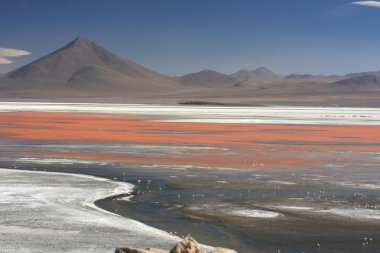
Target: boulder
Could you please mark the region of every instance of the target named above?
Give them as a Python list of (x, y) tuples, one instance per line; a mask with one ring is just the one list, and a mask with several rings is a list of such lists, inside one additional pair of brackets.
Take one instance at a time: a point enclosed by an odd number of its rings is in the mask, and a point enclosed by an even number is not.
[(183, 239), (176, 245), (171, 249), (170, 253), (206, 253), (205, 251), (197, 241), (193, 238), (189, 236), (188, 236)]
[[(170, 253), (202, 253), (206, 253), (202, 246), (193, 238), (189, 236), (188, 236), (184, 238), (177, 244), (171, 249)], [(160, 249), (152, 248), (143, 249), (131, 248), (125, 247), (127, 248), (117, 248), (114, 253), (169, 253), (169, 252)], [(230, 249), (217, 247), (218, 248), (215, 248), (211, 251), (208, 253), (238, 253), (235, 251)]]
[(214, 248), (210, 253), (238, 253), (235, 251), (230, 249), (217, 247), (218, 248)]

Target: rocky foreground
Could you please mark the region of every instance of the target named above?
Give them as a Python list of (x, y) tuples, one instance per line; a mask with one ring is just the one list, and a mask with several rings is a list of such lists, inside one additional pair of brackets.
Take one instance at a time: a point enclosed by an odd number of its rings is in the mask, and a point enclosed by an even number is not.
[[(188, 236), (183, 239), (170, 250), (170, 252), (164, 250), (153, 248), (140, 249), (132, 248), (125, 247), (125, 248), (121, 247), (116, 249), (114, 253), (206, 253), (206, 252), (202, 246), (193, 238), (189, 236)], [(235, 251), (230, 249), (224, 248), (214, 248), (213, 250), (208, 253), (238, 253)]]

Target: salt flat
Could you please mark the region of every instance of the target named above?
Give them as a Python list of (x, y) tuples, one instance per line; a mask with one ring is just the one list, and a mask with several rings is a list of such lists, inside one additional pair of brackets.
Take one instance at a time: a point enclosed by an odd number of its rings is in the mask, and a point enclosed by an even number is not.
[(121, 193), (127, 193), (132, 189), (132, 185), (125, 183), (89, 176), (71, 174), (24, 171), (0, 169), (0, 252), (15, 253), (34, 252), (114, 252), (115, 247), (119, 245), (139, 247), (158, 247), (169, 250), (179, 239), (167, 233), (147, 226), (139, 222), (116, 215), (97, 208), (93, 203), (95, 200)]
[(28, 102), (0, 102), (0, 112), (30, 111), (43, 112), (66, 112), (89, 113), (126, 114), (157, 116), (164, 116), (165, 119), (159, 121), (176, 122), (222, 123), (273, 124), (297, 124), (330, 125), (380, 125), (380, 109), (376, 108), (331, 107), (270, 106), (266, 107), (240, 107), (184, 106), (154, 105), (132, 104), (78, 103), (50, 103)]

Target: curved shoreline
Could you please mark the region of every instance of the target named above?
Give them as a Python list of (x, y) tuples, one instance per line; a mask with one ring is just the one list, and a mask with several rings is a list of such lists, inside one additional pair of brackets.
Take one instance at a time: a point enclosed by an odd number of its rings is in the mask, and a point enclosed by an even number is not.
[[(92, 200), (110, 196), (103, 193), (121, 193), (126, 194), (126, 190), (131, 191), (131, 184), (83, 174), (52, 172), (46, 172), (10, 169), (0, 169), (0, 178), (2, 191), (0, 193), (0, 226), (5, 244), (0, 243), (0, 247), (8, 252), (29, 252), (33, 250), (43, 251), (56, 249), (60, 252), (86, 252), (90, 249), (94, 252), (110, 252), (120, 245), (128, 245), (140, 247), (154, 246), (168, 249), (180, 239), (168, 233), (145, 224), (102, 209), (96, 206)], [(109, 184), (117, 185), (117, 188), (109, 187)], [(62, 176), (67, 177), (62, 182)], [(104, 181), (108, 184), (98, 184)], [(90, 193), (94, 194), (84, 199)], [(95, 193), (94, 186), (98, 186)], [(36, 231), (39, 235), (36, 239)]]
[(89, 179), (98, 181), (103, 182), (107, 182), (119, 185), (119, 187), (114, 189), (113, 194), (111, 195), (104, 196), (100, 198), (90, 197), (83, 202), (83, 205), (106, 213), (115, 215), (120, 216), (119, 214), (108, 211), (95, 205), (95, 202), (101, 200), (108, 198), (113, 198), (119, 195), (131, 194), (135, 185), (127, 182), (122, 182), (114, 180), (109, 179), (104, 177), (90, 175), (86, 174), (76, 173), (70, 173), (50, 171), (27, 170), (19, 169), (14, 169), (0, 168), (0, 170), (11, 171), (20, 171), (28, 173), (47, 173), (55, 175), (71, 176)]

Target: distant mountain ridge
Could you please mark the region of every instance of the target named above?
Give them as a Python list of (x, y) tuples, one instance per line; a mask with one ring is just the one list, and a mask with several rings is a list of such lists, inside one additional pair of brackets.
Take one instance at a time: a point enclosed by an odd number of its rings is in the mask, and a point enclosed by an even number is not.
[(310, 74), (304, 74), (292, 73), (292, 74), (285, 76), (284, 79), (308, 79), (316, 77)]
[(380, 75), (372, 74), (363, 74), (365, 75), (356, 76), (345, 79), (340, 80), (333, 83), (332, 84), (333, 86), (338, 87), (342, 87), (361, 88), (366, 87), (379, 86), (380, 88)]
[(265, 67), (260, 67), (254, 70), (250, 70), (244, 69), (234, 73), (230, 75), (238, 80), (243, 81), (255, 80), (272, 79), (276, 79), (281, 77), (279, 76), (269, 69)]
[(218, 88), (239, 87), (244, 85), (244, 83), (243, 82), (228, 75), (223, 74), (212, 70), (205, 70), (195, 73), (191, 73), (183, 76), (179, 79), (180, 83), (185, 85), (188, 86), (203, 86), (211, 88)]
[(344, 74), (344, 78), (349, 78), (362, 76), (367, 75), (373, 75), (380, 76), (380, 71), (369, 71), (367, 72), (352, 73), (345, 75)]

